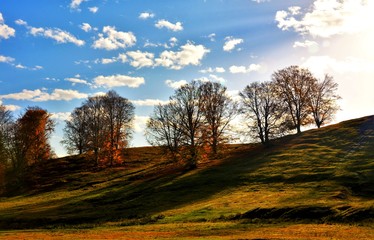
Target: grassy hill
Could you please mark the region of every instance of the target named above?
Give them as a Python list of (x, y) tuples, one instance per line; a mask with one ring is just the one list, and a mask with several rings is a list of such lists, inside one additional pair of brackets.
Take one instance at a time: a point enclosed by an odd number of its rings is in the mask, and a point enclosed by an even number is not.
[(142, 224), (214, 223), (221, 224), (240, 221), (250, 223), (291, 222), (314, 223), (349, 222), (361, 222), (373, 227), (374, 207), (374, 115), (344, 122), (319, 129), (310, 130), (298, 135), (287, 136), (274, 142), (272, 146), (266, 148), (258, 144), (238, 145), (229, 145), (223, 158), (202, 163), (196, 170), (186, 171), (178, 164), (166, 160), (160, 153), (159, 149), (150, 147), (127, 149), (127, 163), (121, 168), (96, 169), (89, 165), (83, 156), (74, 156), (48, 161), (34, 168), (29, 177), (29, 187), (20, 195), (0, 198), (0, 229), (55, 228), (67, 227), (86, 228), (101, 226), (132, 226)]

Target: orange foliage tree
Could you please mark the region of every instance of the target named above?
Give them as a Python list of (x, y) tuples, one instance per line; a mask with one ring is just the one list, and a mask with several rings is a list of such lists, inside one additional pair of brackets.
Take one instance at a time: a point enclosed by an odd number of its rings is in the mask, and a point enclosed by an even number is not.
[(38, 107), (28, 107), (25, 113), (22, 117), (17, 120), (16, 125), (16, 145), (18, 154), (17, 155), (19, 167), (29, 166), (37, 162), (49, 159), (51, 156), (51, 148), (48, 140), (50, 136), (54, 129), (55, 124), (50, 115), (47, 111)]

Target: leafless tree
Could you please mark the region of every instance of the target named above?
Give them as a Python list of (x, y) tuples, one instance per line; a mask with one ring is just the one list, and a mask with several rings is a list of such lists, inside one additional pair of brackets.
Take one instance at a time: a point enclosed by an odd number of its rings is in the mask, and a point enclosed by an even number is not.
[(201, 103), (202, 112), (206, 127), (205, 125), (206, 142), (211, 146), (213, 157), (217, 154), (219, 145), (228, 141), (228, 136), (226, 135), (226, 131), (230, 123), (237, 114), (238, 112), (238, 107), (236, 103), (228, 96), (226, 92), (227, 88), (222, 85), (222, 84), (214, 82), (206, 82), (200, 85), (201, 91), (202, 105)]
[(308, 69), (301, 68), (297, 66), (292, 66), (276, 71), (272, 76), (272, 80), (276, 85), (280, 100), (281, 98), (287, 105), (289, 118), (291, 119), (292, 123), (292, 127), (297, 129), (297, 133), (301, 133), (301, 126), (308, 124), (312, 122), (311, 116), (310, 101), (310, 96), (313, 92), (317, 83), (316, 79)]
[(338, 84), (334, 82), (333, 77), (329, 75), (325, 75), (324, 80), (315, 84), (314, 88), (310, 95), (310, 100), (309, 104), (316, 126), (319, 128), (324, 124), (332, 120), (335, 114), (339, 109), (337, 102), (340, 98), (340, 97), (336, 92), (338, 88)]
[(88, 143), (88, 129), (87, 127), (88, 117), (86, 113), (85, 106), (80, 106), (82, 107), (75, 108), (72, 113), (70, 119), (65, 121), (64, 134), (64, 139), (60, 143), (64, 144), (69, 153), (71, 154), (77, 151), (80, 154), (84, 153), (87, 149)]
[(145, 134), (148, 142), (154, 146), (165, 146), (172, 155), (175, 160), (180, 150), (181, 141), (182, 133), (179, 126), (179, 122), (176, 114), (172, 112), (173, 108), (171, 106), (172, 103), (165, 105), (159, 105), (155, 106), (154, 111), (147, 123)]
[(171, 104), (170, 105), (171, 110), (174, 114), (176, 119), (178, 119), (180, 131), (182, 132), (181, 144), (189, 149), (189, 162), (190, 168), (194, 168), (197, 166), (198, 154), (198, 148), (202, 145), (204, 141), (202, 132), (202, 128), (204, 124), (202, 120), (203, 116), (202, 109), (203, 100), (202, 102), (200, 83), (196, 81), (194, 81), (189, 84), (187, 84), (176, 90), (174, 94), (170, 99)]
[(250, 132), (255, 134), (260, 139), (261, 143), (265, 145), (268, 144), (270, 139), (277, 136), (281, 135), (284, 131), (283, 126), (283, 121), (284, 105), (282, 101), (280, 101), (277, 95), (275, 86), (273, 82), (264, 82), (260, 83), (254, 82), (249, 85), (247, 85), (243, 91), (239, 94), (242, 99), (242, 111), (245, 115), (249, 122), (248, 121)]

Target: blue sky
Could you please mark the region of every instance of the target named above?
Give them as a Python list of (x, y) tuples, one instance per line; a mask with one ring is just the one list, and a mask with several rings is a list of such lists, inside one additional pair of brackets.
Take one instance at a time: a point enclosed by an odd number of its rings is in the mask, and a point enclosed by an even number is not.
[(374, 51), (371, 46), (374, 41), (374, 1), (338, 0), (194, 0), (189, 1), (149, 0), (89, 0), (41, 1), (18, 0), (14, 1), (0, 1), (0, 102), (19, 116), (27, 106), (39, 106), (48, 110), (58, 123), (51, 141), (54, 150), (60, 155), (66, 154), (60, 143), (64, 121), (74, 108), (79, 106), (88, 97), (113, 89), (133, 102), (136, 108), (135, 133), (132, 146), (147, 145), (143, 133), (144, 125), (155, 104), (166, 102), (176, 87), (186, 82), (197, 79), (220, 82), (226, 86), (234, 98), (250, 82), (270, 80), (272, 72), (294, 64), (309, 68), (319, 78), (326, 73), (331, 74), (339, 85), (339, 93), (343, 98), (340, 102), (342, 110), (337, 114), (336, 121), (373, 114), (374, 104)]

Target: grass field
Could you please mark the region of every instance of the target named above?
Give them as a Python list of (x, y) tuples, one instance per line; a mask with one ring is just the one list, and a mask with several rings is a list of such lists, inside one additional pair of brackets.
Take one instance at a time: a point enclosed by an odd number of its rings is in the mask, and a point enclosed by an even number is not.
[(266, 148), (258, 144), (238, 145), (228, 145), (223, 158), (200, 163), (197, 169), (186, 172), (179, 163), (168, 162), (160, 153), (159, 149), (150, 147), (129, 149), (126, 155), (128, 160), (123, 167), (104, 169), (93, 169), (83, 157), (69, 157), (50, 161), (33, 169), (28, 186), (20, 193), (0, 199), (0, 239), (46, 239), (50, 238), (69, 239), (110, 239), (147, 239), (158, 238), (185, 239), (189, 238), (204, 239), (374, 239), (374, 116), (344, 122), (323, 128), (310, 130), (298, 135), (287, 136), (274, 142), (272, 146)]

